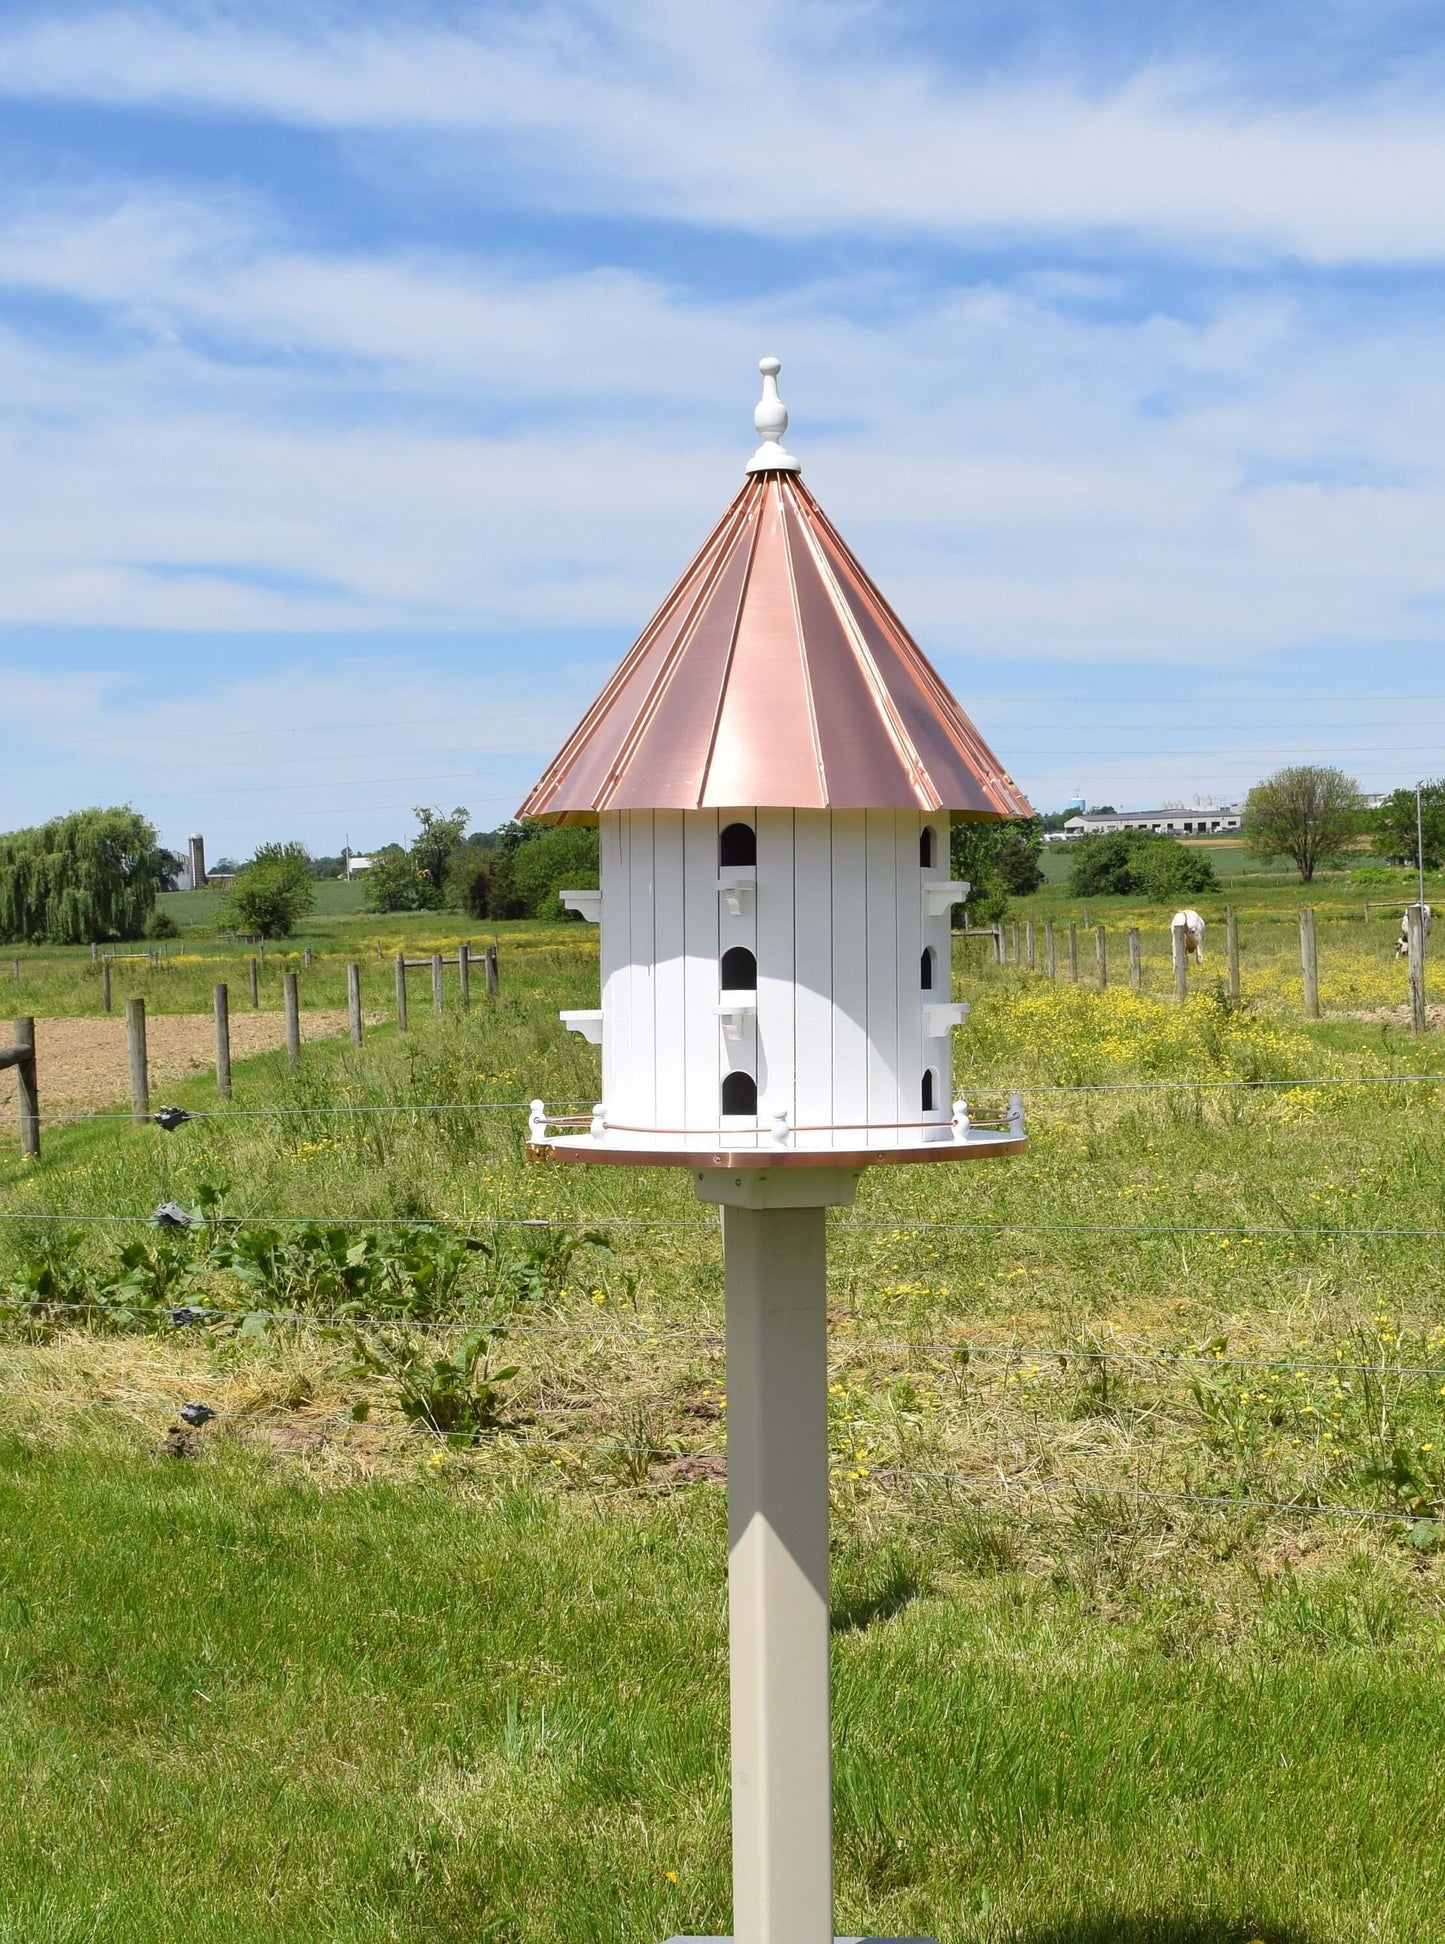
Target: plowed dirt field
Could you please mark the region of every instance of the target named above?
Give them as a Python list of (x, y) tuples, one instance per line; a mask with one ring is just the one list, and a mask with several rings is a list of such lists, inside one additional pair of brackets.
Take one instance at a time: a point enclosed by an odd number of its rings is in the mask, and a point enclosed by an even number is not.
[[(36, 1019), (37, 1071), (41, 1116), (126, 1105), (128, 1098), (128, 1074), (124, 1017), (87, 1017)], [(214, 1027), (211, 1015), (156, 1015), (147, 1020), (147, 1047), (152, 1097), (158, 1104), (166, 1084), (214, 1067)], [(285, 1037), (284, 1017), (280, 1012), (233, 1013), (230, 1026), (233, 1061), (283, 1046)], [(302, 1042), (345, 1034), (348, 1022), (345, 1010), (305, 1011), (301, 1013)], [(16, 1077), (12, 1070), (0, 1071), (0, 1141), (18, 1139), (15, 1107)], [(9, 1039), (5, 1026), (0, 1024), (0, 1039)]]

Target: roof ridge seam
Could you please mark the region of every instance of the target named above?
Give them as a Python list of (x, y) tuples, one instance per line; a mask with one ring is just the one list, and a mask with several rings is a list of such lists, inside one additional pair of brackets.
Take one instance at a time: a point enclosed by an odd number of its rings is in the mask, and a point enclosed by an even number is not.
[(606, 777), (596, 793), (598, 811), (608, 808), (643, 735), (660, 706), (675, 668), (690, 646), (700, 617), (716, 586), (720, 571), (732, 552), (724, 528), (735, 527), (739, 521), (729, 518), (739, 510), (740, 494), (715, 532), (719, 543), (699, 580), (698, 589), (668, 651), (619, 746)]
[(877, 711), (910, 773), (910, 781), (914, 789), (928, 810), (941, 808), (930, 774), (892, 699), (853, 614), (841, 594), (832, 565), (813, 532), (809, 511), (817, 508), (815, 501), (804, 507), (799, 494), (802, 531), (827, 597), (835, 612)]
[(917, 664), (918, 672), (935, 706), (947, 712), (957, 731), (964, 739), (974, 760), (991, 786), (999, 786), (1010, 796), (1022, 803), (1022, 795), (1012, 777), (979, 732), (885, 595), (863, 568), (823, 509), (813, 500), (812, 505), (819, 522), (846, 557), (857, 567), (863, 583), (861, 590), (864, 597), (872, 596)]
[[(734, 663), (739, 629), (755, 562), (758, 535), (761, 528), (761, 518), (753, 517), (752, 522), (753, 531), (747, 543), (748, 551), (738, 595), (737, 606), (733, 615), (704, 757), (698, 781), (696, 808), (704, 807), (721, 724), (722, 714)], [(737, 503), (740, 507), (744, 498), (752, 501), (755, 515), (762, 496), (761, 489), (754, 491), (752, 482), (762, 475), (749, 476)]]
[(721, 541), (743, 495), (741, 491), (724, 511), (683, 573), (679, 575), (648, 623), (598, 694), (519, 808), (518, 817), (527, 816), (529, 805), (559, 788), (591, 736), (619, 696), (637, 663), (643, 659), (677, 596), (697, 567)]
[(823, 808), (830, 803), (830, 795), (826, 764), (818, 722), (812, 670), (799, 602), (797, 582), (791, 543), (790, 522), (783, 516), (787, 492), (782, 481), (795, 475), (774, 475), (779, 481), (779, 509), (784, 559), (787, 571), (796, 642), (815, 764)]

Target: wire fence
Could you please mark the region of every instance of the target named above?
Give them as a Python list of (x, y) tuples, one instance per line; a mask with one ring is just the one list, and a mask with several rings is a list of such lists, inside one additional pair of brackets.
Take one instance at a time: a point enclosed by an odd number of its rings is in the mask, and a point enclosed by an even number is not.
[[(1026, 1097), (1183, 1091), (1257, 1091), (1413, 1085), (1445, 1086), (1445, 1073), (1411, 1073), (1403, 1074), (1339, 1075), (1293, 1077), (1187, 1077), (1136, 1081), (1014, 1084), (999, 1080), (958, 1081), (962, 1094), (1012, 1092)], [(404, 1116), (531, 1110), (532, 1101), (493, 1101), (282, 1105), (247, 1108), (183, 1109), (186, 1121), (213, 1121), (332, 1116)], [(41, 1125), (62, 1126), (83, 1122), (136, 1124), (135, 1112), (80, 1112), (38, 1116)], [(575, 1099), (551, 1103), (557, 1108), (589, 1110), (593, 1102)]]
[[(616, 1217), (589, 1213), (557, 1217), (503, 1216), (480, 1213), (432, 1216), (377, 1214), (229, 1214), (158, 1224), (155, 1213), (89, 1212), (0, 1210), (0, 1222), (182, 1227), (275, 1227), (469, 1229), (511, 1227), (571, 1231), (582, 1227), (655, 1230), (717, 1234), (716, 1219)], [(1002, 1215), (975, 1221), (901, 1221), (889, 1218), (837, 1217), (829, 1224), (831, 1233), (890, 1231), (900, 1238), (908, 1234), (952, 1233), (990, 1235), (1098, 1235), (1128, 1238), (1285, 1238), (1303, 1241), (1350, 1239), (1364, 1241), (1445, 1240), (1445, 1227), (1351, 1225), (1054, 1223), (1021, 1221)]]
[[(448, 1317), (415, 1316), (402, 1309), (380, 1313), (340, 1310), (223, 1307), (201, 1304), (160, 1304), (41, 1297), (0, 1299), (0, 1314), (65, 1320), (88, 1316), (151, 1322), (179, 1329), (213, 1323), (236, 1323), (251, 1315), (264, 1316), (268, 1326), (287, 1328), (401, 1330), (424, 1334), (463, 1333), (484, 1326), (500, 1328), (512, 1341), (551, 1337), (630, 1346), (692, 1345), (717, 1351), (725, 1345), (721, 1319), (711, 1328), (682, 1329), (660, 1324), (629, 1326), (521, 1319), (478, 1313)], [(1139, 1348), (1127, 1343), (1027, 1343), (919, 1336), (879, 1336), (835, 1331), (830, 1339), (830, 1355), (838, 1362), (852, 1356), (890, 1353), (916, 1363), (928, 1357), (962, 1364), (974, 1360), (1045, 1364), (1135, 1364), (1160, 1367), (1431, 1379), (1445, 1379), (1445, 1365), (1334, 1358), (1242, 1356), (1210, 1348), (1174, 1351)]]
[[(447, 1336), (496, 1323), (519, 1346), (530, 1338), (587, 1343), (603, 1350), (686, 1346), (718, 1356), (725, 1350), (721, 1324), (699, 1328), (462, 1315), (442, 1317), (337, 1309), (218, 1307), (201, 1303), (149, 1304), (114, 1300), (73, 1302), (48, 1297), (0, 1298), (0, 1317), (42, 1327), (96, 1320), (175, 1331), (239, 1324), (249, 1313), (264, 1316), (267, 1328), (410, 1332)], [(834, 1331), (829, 1349), (835, 1370), (859, 1359), (892, 1357), (911, 1367), (926, 1359), (1002, 1365), (1131, 1366), (1143, 1369), (1365, 1378), (1403, 1383), (1445, 1380), (1445, 1364), (1361, 1357), (1231, 1355), (1223, 1348), (1156, 1349), (1117, 1342), (1040, 1343), (921, 1335), (860, 1335), (845, 1328)], [(380, 1230), (628, 1232), (718, 1235), (717, 1217), (642, 1217), (576, 1213), (567, 1215), (300, 1213), (193, 1214), (169, 1205), (170, 1211), (2, 1210), (0, 1223), (130, 1227), (149, 1226), (206, 1236), (240, 1228)], [(1103, 1499), (1227, 1515), (1323, 1518), (1365, 1524), (1411, 1525), (1419, 1515), (1375, 1506), (1333, 1504), (1309, 1495), (1293, 1498), (1217, 1494), (1022, 1472), (933, 1469), (885, 1462), (847, 1471), (850, 1482), (880, 1491), (927, 1483), (970, 1497), (1012, 1502)], [(999, 1214), (965, 1221), (834, 1215), (830, 1231), (845, 1235), (1109, 1238), (1139, 1242), (1255, 1238), (1298, 1244), (1440, 1242), (1445, 1225), (1035, 1221)], [(1439, 1087), (1445, 1074), (1415, 1072), (1270, 1078), (1222, 1076), (1033, 1085), (1013, 1090), (1040, 1097), (1364, 1087)], [(530, 1101), (321, 1104), (186, 1110), (166, 1131), (190, 1119), (206, 1121), (525, 1113)], [(718, 1468), (722, 1453), (604, 1439), (549, 1438), (508, 1433), (494, 1441), (505, 1452), (541, 1452), (561, 1463), (578, 1450), (635, 1462), (645, 1478), (653, 1465)], [(348, 1417), (185, 1408), (247, 1426), (272, 1421), (321, 1430), (351, 1422)], [(53, 1126), (89, 1121), (135, 1124), (133, 1113), (47, 1116)], [(959, 1091), (992, 1092), (994, 1083), (980, 1082)], [(115, 1404), (141, 1419), (145, 1411)]]
[[(1033, 1497), (1047, 1500), (1104, 1498), (1127, 1503), (1186, 1508), (1217, 1516), (1236, 1514), (1335, 1519), (1369, 1525), (1417, 1526), (1422, 1515), (1405, 1509), (1340, 1504), (1312, 1497), (1286, 1499), (1124, 1485), (1066, 1477), (1044, 1477), (1035, 1473), (929, 1468), (890, 1463), (861, 1468), (834, 1454), (829, 1462), (833, 1478), (876, 1491), (913, 1483), (945, 1486), (969, 1498), (1000, 1497), (1018, 1507)], [(634, 1461), (634, 1484), (650, 1484), (653, 1465), (666, 1466), (675, 1474), (668, 1482), (723, 1482), (726, 1477), (726, 1451), (687, 1450), (659, 1441), (637, 1442), (570, 1435), (558, 1438), (502, 1433), (482, 1448), (504, 1457), (539, 1453), (562, 1467), (579, 1453)], [(358, 1421), (347, 1411), (298, 1418), (296, 1413), (270, 1410), (229, 1411), (189, 1402), (161, 1414), (180, 1418), (169, 1435), (182, 1434), (182, 1425), (197, 1432), (214, 1422), (229, 1423), (244, 1431), (272, 1425), (321, 1434), (354, 1428)], [(106, 1400), (108, 1409), (149, 1426), (150, 1415), (143, 1406)], [(437, 1454), (457, 1449), (446, 1432), (431, 1427)]]

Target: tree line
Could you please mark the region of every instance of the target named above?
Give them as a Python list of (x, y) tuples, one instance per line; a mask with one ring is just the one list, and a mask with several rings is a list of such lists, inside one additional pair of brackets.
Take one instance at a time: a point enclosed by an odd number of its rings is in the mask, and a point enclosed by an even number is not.
[[(181, 861), (160, 845), (154, 825), (129, 806), (84, 809), (0, 836), (0, 941), (69, 945), (175, 935), (175, 923), (155, 901), (173, 883)], [(598, 843), (596, 827), (508, 823), (492, 831), (468, 833), (469, 811), (416, 806), (416, 834), (375, 851), (362, 890), (367, 909), (379, 913), (450, 909), (478, 919), (561, 918), (558, 891), (597, 885)], [(1259, 854), (1290, 859), (1304, 883), (1360, 846), (1363, 837), (1381, 863), (1414, 864), (1417, 850), (1416, 790), (1397, 789), (1377, 809), (1366, 809), (1359, 785), (1339, 768), (1301, 764), (1280, 769), (1249, 791), (1242, 841)], [(1165, 904), (1204, 894), (1218, 883), (1207, 854), (1160, 833), (1127, 831), (1076, 839), (1069, 845), (1070, 893), (1081, 896), (1124, 895)], [(973, 885), (967, 908), (975, 922), (994, 922), (1011, 902), (1040, 888), (1044, 830), (1062, 817), (1048, 817), (954, 824), (951, 839), (951, 875)], [(215, 915), (222, 927), (260, 937), (286, 936), (315, 905), (315, 884), (343, 860), (314, 858), (295, 841), (264, 844), (239, 868)], [(1445, 778), (1421, 788), (1419, 832), (1424, 868), (1435, 872), (1445, 863)]]

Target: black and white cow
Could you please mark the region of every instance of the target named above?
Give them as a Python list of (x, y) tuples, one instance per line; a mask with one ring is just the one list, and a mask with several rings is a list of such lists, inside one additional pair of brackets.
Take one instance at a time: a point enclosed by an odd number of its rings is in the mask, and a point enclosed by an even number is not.
[(1432, 911), (1428, 904), (1411, 905), (1402, 916), (1397, 943), (1396, 958), (1408, 956), (1409, 946), (1409, 911), (1416, 908), (1421, 912), (1424, 938), (1428, 940), (1432, 924)]

